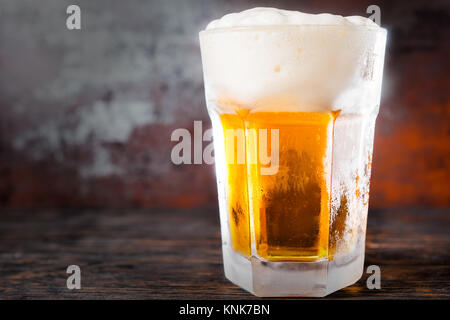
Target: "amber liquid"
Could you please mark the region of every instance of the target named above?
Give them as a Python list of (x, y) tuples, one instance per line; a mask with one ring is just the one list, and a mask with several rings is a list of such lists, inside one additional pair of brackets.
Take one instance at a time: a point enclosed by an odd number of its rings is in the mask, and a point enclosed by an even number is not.
[[(224, 134), (226, 155), (231, 155), (236, 161), (227, 164), (227, 189), (226, 194), (232, 245), (234, 249), (247, 257), (251, 255), (251, 238), (254, 237), (256, 254), (261, 258), (271, 261), (316, 261), (328, 256), (329, 221), (330, 211), (331, 153), (335, 113), (269, 112), (250, 113), (246, 112), (238, 112), (234, 114), (221, 114), (220, 118)], [(278, 129), (279, 135), (279, 162), (278, 171), (271, 175), (261, 175), (261, 167), (265, 167), (259, 159), (260, 143), (249, 132), (266, 129), (270, 138), (270, 129)], [(240, 129), (244, 134), (244, 144), (239, 144), (236, 137), (225, 134), (230, 129)], [(236, 156), (241, 151), (245, 156), (244, 163), (239, 163)], [(271, 155), (271, 142), (268, 138), (267, 155)], [(257, 159), (256, 163), (248, 159)]]

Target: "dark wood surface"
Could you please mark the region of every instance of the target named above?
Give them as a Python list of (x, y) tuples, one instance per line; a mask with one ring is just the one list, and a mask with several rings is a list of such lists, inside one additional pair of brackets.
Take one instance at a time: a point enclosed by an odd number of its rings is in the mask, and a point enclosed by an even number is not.
[[(0, 299), (259, 299), (227, 281), (223, 275), (218, 215), (217, 209), (185, 210), (93, 210), (29, 209), (25, 210), (3, 210), (0, 214)], [(381, 267), (381, 290), (367, 290), (366, 285), (367, 274), (356, 284), (330, 295), (326, 299), (396, 299), (403, 298), (450, 299), (450, 215), (448, 210), (403, 210), (369, 211), (369, 219), (366, 252), (366, 266), (374, 264)], [(66, 285), (66, 267), (73, 264), (80, 265), (82, 290), (67, 290)]]

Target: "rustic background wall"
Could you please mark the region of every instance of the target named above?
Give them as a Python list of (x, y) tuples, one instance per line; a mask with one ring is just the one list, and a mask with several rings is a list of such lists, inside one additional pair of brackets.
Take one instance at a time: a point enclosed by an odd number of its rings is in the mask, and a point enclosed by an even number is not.
[[(122, 1), (2, 0), (0, 7), (0, 207), (35, 206), (199, 206), (216, 204), (216, 189), (213, 167), (208, 165), (173, 165), (170, 160), (170, 134), (176, 128), (184, 127), (193, 130), (193, 120), (203, 120), (209, 123), (204, 100), (198, 33), (210, 20), (226, 13), (256, 6), (272, 6), (314, 13), (331, 12), (346, 15), (364, 15), (368, 4), (378, 4), (381, 8), (381, 20), (389, 35), (381, 109), (377, 124), (371, 191), (371, 208), (397, 206), (450, 206), (450, 6), (448, 1), (246, 1), (230, 0), (146, 1), (142, 0)], [(68, 31), (65, 26), (67, 5), (77, 3), (82, 9), (82, 31)]]

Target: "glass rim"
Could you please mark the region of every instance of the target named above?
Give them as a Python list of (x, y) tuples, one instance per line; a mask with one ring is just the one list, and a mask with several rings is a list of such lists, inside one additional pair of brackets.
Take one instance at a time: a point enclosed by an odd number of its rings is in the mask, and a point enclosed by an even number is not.
[(248, 26), (226, 27), (210, 29), (205, 29), (199, 32), (199, 35), (219, 34), (239, 32), (256, 31), (261, 31), (268, 30), (272, 29), (276, 31), (286, 29), (291, 29), (297, 30), (303, 28), (331, 29), (332, 28), (340, 29), (357, 30), (357, 31), (366, 30), (368, 31), (387, 34), (387, 29), (379, 26), (355, 25), (348, 25), (326, 24), (304, 24), (300, 25), (260, 25)]

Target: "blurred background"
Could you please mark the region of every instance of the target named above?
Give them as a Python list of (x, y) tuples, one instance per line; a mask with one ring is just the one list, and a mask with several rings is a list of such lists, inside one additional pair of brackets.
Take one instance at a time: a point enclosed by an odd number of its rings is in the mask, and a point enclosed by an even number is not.
[[(389, 31), (381, 106), (376, 130), (370, 208), (403, 207), (450, 207), (450, 5), (448, 1), (299, 1), (186, 0), (120, 1), (2, 0), (0, 4), (0, 207), (189, 207), (216, 206), (217, 199), (214, 169), (211, 165), (174, 165), (169, 157), (174, 143), (169, 140), (172, 130), (185, 127), (192, 132), (194, 119), (210, 125), (205, 106), (198, 34), (209, 21), (225, 14), (258, 6), (268, 6), (314, 13), (327, 12), (344, 15), (365, 15), (368, 5), (377, 4), (381, 9), (381, 24)], [(67, 30), (66, 25), (66, 8), (70, 3), (81, 6), (81, 30)]]

